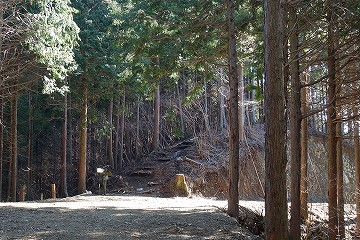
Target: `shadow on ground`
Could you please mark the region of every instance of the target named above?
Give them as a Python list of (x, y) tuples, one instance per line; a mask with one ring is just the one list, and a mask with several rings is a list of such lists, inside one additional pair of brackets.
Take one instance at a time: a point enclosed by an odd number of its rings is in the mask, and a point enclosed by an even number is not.
[[(174, 208), (156, 209), (142, 208), (141, 202), (135, 210), (133, 206), (131, 209), (118, 208), (111, 203), (109, 207), (105, 200), (102, 206), (98, 205), (84, 208), (75, 208), (67, 207), (64, 205), (57, 206), (55, 201), (53, 206), (43, 205), (37, 201), (35, 208), (30, 202), (28, 207), (18, 206), (14, 203), (9, 206), (0, 206), (0, 239), (58, 239), (62, 240), (75, 239), (102, 239), (106, 240), (119, 239), (259, 239), (244, 228), (241, 227), (236, 221), (217, 209), (208, 209)], [(72, 202), (66, 202), (70, 207)]]

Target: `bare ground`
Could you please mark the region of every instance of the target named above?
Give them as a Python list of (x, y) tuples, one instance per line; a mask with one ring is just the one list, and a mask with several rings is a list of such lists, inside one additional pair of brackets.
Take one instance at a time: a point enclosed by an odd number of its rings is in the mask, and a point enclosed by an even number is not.
[[(262, 237), (252, 233), (244, 226), (237, 223), (235, 219), (229, 217), (224, 213), (227, 206), (227, 201), (196, 197), (188, 198), (184, 197), (164, 198), (149, 196), (117, 195), (108, 195), (104, 196), (89, 194), (85, 194), (62, 199), (27, 202), (16, 202), (0, 203), (0, 240), (17, 239), (31, 240), (52, 239), (64, 240), (79, 239), (109, 240), (116, 239), (213, 239), (217, 240), (224, 239), (262, 239)], [(310, 221), (302, 226), (304, 236), (308, 239), (327, 239), (327, 204), (315, 203), (310, 205)], [(345, 205), (345, 216), (347, 235), (346, 239), (353, 239), (355, 227), (355, 205)], [(242, 216), (244, 210), (249, 209), (254, 212), (264, 215), (264, 202), (252, 201), (240, 201), (240, 211)]]
[[(113, 195), (99, 196), (87, 194), (63, 199), (30, 202), (0, 203), (0, 239), (57, 239), (61, 240), (76, 239), (102, 239), (106, 240), (117, 239), (261, 239), (252, 234), (248, 230), (237, 223), (234, 219), (227, 216), (223, 211), (226, 206), (226, 201), (201, 198), (164, 198), (133, 196), (117, 196)], [(251, 206), (261, 209), (262, 203), (254, 202)]]

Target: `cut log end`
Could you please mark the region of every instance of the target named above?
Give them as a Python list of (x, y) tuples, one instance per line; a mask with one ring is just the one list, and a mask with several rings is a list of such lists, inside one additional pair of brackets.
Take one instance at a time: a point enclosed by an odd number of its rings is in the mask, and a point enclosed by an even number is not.
[(175, 178), (175, 182), (174, 186), (176, 195), (181, 196), (189, 196), (190, 194), (190, 190), (185, 180), (185, 175), (183, 174), (176, 174)]

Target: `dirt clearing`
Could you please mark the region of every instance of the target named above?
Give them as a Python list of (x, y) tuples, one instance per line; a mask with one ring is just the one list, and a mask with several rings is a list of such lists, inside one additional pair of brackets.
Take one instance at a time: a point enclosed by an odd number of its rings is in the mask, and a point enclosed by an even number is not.
[[(0, 239), (57, 239), (61, 240), (78, 239), (102, 239), (106, 240), (117, 239), (260, 239), (241, 226), (233, 219), (227, 216), (224, 211), (228, 202), (202, 198), (162, 198), (131, 196), (98, 196), (87, 194), (63, 199), (49, 200), (32, 202), (0, 203)], [(261, 209), (264, 203), (258, 202), (249, 203), (253, 209)]]

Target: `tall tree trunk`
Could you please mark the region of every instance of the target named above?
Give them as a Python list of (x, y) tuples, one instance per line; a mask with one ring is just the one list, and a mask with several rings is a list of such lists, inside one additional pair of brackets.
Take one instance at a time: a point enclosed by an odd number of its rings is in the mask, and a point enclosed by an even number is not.
[[(4, 130), (4, 123), (3, 104), (4, 104), (3, 102), (2, 91), (0, 91), (0, 202), (2, 201), (3, 197), (3, 190), (2, 192), (3, 186), (3, 152)], [(0, 12), (1, 14), (1, 9)]]
[[(0, 93), (0, 202), (1, 202), (3, 198), (2, 194), (3, 184), (3, 150), (4, 130), (3, 126), (4, 122), (3, 105), (3, 91), (1, 88)], [(3, 38), (2, 34), (3, 26), (3, 7), (4, 1), (0, 1), (0, 73), (3, 65), (2, 52)], [(2, 83), (2, 78), (0, 75), (0, 80)]]
[(343, 167), (342, 146), (342, 123), (337, 121), (336, 126), (336, 133), (337, 143), (336, 147), (337, 157), (337, 187), (338, 209), (338, 222), (339, 226), (338, 235), (341, 239), (345, 239), (345, 230), (344, 209), (344, 195), (343, 174)]
[[(355, 184), (356, 204), (356, 232), (360, 234), (360, 154), (359, 133), (359, 117), (355, 118), (353, 122), (354, 128), (354, 155), (355, 175)], [(357, 116), (359, 111), (355, 106), (354, 111), (354, 116)]]
[(301, 89), (299, 65), (297, 21), (296, 10), (294, 6), (289, 6), (289, 29), (292, 30), (289, 37), (290, 45), (290, 65), (291, 87), (290, 116), (290, 142), (291, 178), (291, 206), (290, 235), (290, 239), (296, 240), (296, 239), (300, 240), (301, 234), (300, 227), (301, 223), (300, 212), (300, 186), (301, 164), (301, 145), (298, 144), (301, 142), (301, 94), (300, 96)]
[(27, 147), (27, 172), (26, 181), (27, 193), (28, 199), (31, 199), (30, 194), (31, 196), (32, 190), (31, 182), (32, 168), (32, 110), (32, 95), (30, 91), (29, 90), (28, 97), (28, 131), (27, 142), (28, 140)]
[(208, 98), (207, 85), (206, 80), (204, 80), (204, 118), (205, 126), (205, 130), (208, 134), (210, 131), (209, 114)]
[(222, 133), (226, 133), (227, 126), (226, 113), (226, 103), (225, 88), (226, 90), (225, 82), (224, 80), (225, 76), (223, 68), (221, 68), (219, 69), (220, 87), (219, 91), (220, 113), (220, 122), (219, 120), (220, 125), (220, 129)]
[(80, 130), (79, 128), (80, 133), (79, 146), (80, 144), (79, 154), (78, 185), (78, 193), (80, 194), (86, 192), (86, 183), (87, 155), (87, 117), (88, 105), (87, 107), (88, 101), (88, 91), (87, 86), (85, 86), (82, 98), (82, 102), (80, 120)]
[(109, 135), (108, 143), (107, 145), (108, 149), (107, 149), (109, 161), (109, 164), (113, 170), (114, 168), (114, 164), (113, 147), (113, 126), (113, 108), (114, 104), (113, 95), (110, 100), (108, 111), (108, 120), (111, 127), (111, 129)]
[(12, 141), (11, 146), (12, 150), (11, 163), (11, 190), (10, 188), (11, 196), (11, 201), (15, 202), (16, 201), (17, 193), (17, 171), (18, 165), (17, 161), (18, 151), (17, 146), (18, 148), (17, 141), (17, 136), (18, 138), (17, 131), (17, 120), (18, 100), (18, 93), (14, 93), (13, 98), (12, 106), (11, 123)]
[(228, 0), (227, 3), (228, 46), (228, 55), (229, 77), (229, 85), (230, 89), (229, 96), (229, 161), (229, 186), (228, 209), (228, 214), (232, 217), (238, 219), (239, 213), (239, 193), (238, 189), (239, 179), (239, 134), (238, 111), (238, 85), (237, 62), (236, 42), (235, 29), (234, 15), (235, 5), (234, 0)]
[(116, 110), (115, 125), (115, 131), (114, 148), (114, 165), (115, 169), (119, 169), (119, 165), (118, 167), (119, 161), (119, 151), (120, 127), (120, 122), (121, 104), (120, 99), (117, 100)]
[(337, 236), (338, 231), (337, 200), (337, 165), (336, 161), (337, 157), (336, 148), (336, 129), (335, 125), (336, 115), (336, 98), (335, 59), (334, 33), (333, 28), (333, 13), (332, 0), (328, 0), (328, 11), (327, 15), (328, 29), (328, 63), (327, 61), (328, 67), (328, 115), (327, 119), (328, 133), (328, 197), (329, 226), (329, 240), (335, 240)]
[[(305, 222), (308, 218), (308, 173), (307, 175), (308, 169), (308, 119), (306, 118), (302, 118), (301, 123), (301, 171), (300, 186), (301, 194), (300, 192), (301, 206), (301, 217)], [(303, 115), (306, 113), (307, 109), (307, 89), (302, 87), (301, 92), (301, 111)], [(304, 73), (304, 77), (305, 75), (307, 73)]]
[(160, 85), (158, 85), (158, 86), (155, 93), (154, 106), (154, 123), (153, 140), (153, 150), (157, 150), (159, 147), (160, 126)]
[(181, 95), (180, 94), (179, 83), (176, 84), (176, 89), (178, 104), (179, 111), (180, 125), (181, 133), (183, 137), (185, 134), (185, 129), (184, 122), (183, 111)]
[(64, 108), (62, 125), (61, 142), (61, 169), (61, 195), (63, 198), (68, 197), (67, 182), (67, 130), (68, 114), (67, 97), (67, 93), (65, 93), (64, 98)]
[(286, 154), (286, 134), (285, 101), (284, 84), (283, 61), (283, 20), (282, 1), (264, 0), (265, 22), (265, 103), (264, 107), (265, 117), (265, 209), (265, 238), (271, 240), (288, 238), (287, 192), (286, 185), (286, 165), (287, 161)]
[[(10, 156), (9, 157), (10, 161), (8, 161), (8, 170), (7, 183), (8, 181), (7, 188), (7, 194), (6, 201), (11, 201), (11, 182), (12, 170), (11, 172), (12, 166), (12, 162), (13, 156), (12, 158), (13, 153), (12, 148), (12, 133), (10, 133), (8, 137), (9, 137), (10, 140), (9, 145), (9, 152)], [(12, 108), (11, 104), (10, 106), (10, 110)], [(12, 103), (13, 102), (9, 103), (12, 104)]]
[(125, 125), (125, 115), (126, 99), (126, 95), (127, 94), (123, 93), (121, 106), (121, 110), (120, 127), (120, 141), (119, 146), (120, 144), (119, 159), (119, 168), (122, 169), (123, 169), (124, 159), (124, 143)]
[(238, 106), (239, 104), (239, 140), (242, 141), (243, 141), (245, 136), (244, 133), (244, 122), (245, 114), (244, 95), (244, 89), (243, 74), (243, 70), (242, 63), (238, 63), (237, 69), (238, 73), (239, 85), (239, 89), (238, 93), (239, 101)]
[(138, 97), (136, 104), (136, 140), (135, 151), (136, 159), (138, 159), (140, 155), (140, 97)]
[(68, 93), (68, 119), (71, 121), (68, 121), (69, 136), (68, 139), (69, 144), (68, 145), (68, 161), (67, 161), (69, 166), (72, 166), (73, 162), (74, 155), (73, 148), (73, 132), (72, 117), (72, 102), (71, 93), (72, 92)]

